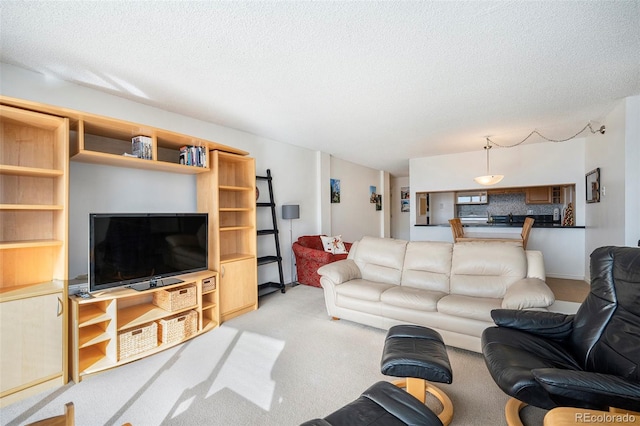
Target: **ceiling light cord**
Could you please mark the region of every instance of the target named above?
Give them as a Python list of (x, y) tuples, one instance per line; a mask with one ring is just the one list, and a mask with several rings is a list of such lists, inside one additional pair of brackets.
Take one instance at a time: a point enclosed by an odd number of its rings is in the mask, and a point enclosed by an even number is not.
[(489, 151), (492, 147), (492, 143), (502, 148), (511, 148), (520, 145), (529, 139), (532, 135), (536, 134), (547, 141), (552, 142), (564, 142), (575, 138), (587, 129), (589, 129), (592, 134), (598, 133), (603, 134), (605, 133), (605, 126), (603, 125), (595, 131), (589, 122), (582, 129), (570, 137), (563, 139), (555, 139), (547, 138), (536, 130), (534, 130), (525, 138), (521, 141), (511, 145), (501, 145), (490, 139), (490, 137), (486, 136), (486, 146), (484, 146), (486, 153), (486, 175), (473, 178), (478, 183), (487, 186), (499, 183), (504, 177), (504, 175), (497, 175), (490, 174), (489, 155)]
[(597, 130), (594, 130), (590, 122), (586, 124), (582, 129), (573, 135), (567, 138), (563, 139), (554, 139), (548, 138), (536, 130), (534, 130), (526, 137), (521, 141), (511, 145), (502, 145), (494, 141), (487, 137), (487, 142), (490, 142), (499, 147), (504, 148), (511, 148), (520, 145), (526, 141), (532, 136), (536, 134), (542, 138), (547, 141), (556, 143), (565, 142), (571, 140), (575, 138), (582, 133), (588, 128), (592, 134), (599, 133), (604, 134), (606, 129), (604, 125), (600, 126)]

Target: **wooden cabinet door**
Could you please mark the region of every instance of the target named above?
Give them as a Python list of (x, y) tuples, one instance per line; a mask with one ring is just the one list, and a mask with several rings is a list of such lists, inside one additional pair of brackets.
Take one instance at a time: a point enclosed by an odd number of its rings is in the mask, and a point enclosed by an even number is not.
[(52, 379), (63, 374), (63, 329), (62, 293), (57, 293), (4, 302), (0, 304), (0, 392), (4, 394), (8, 390), (19, 390), (27, 385), (32, 385)]
[(533, 187), (531, 188), (527, 188), (526, 193), (526, 204), (551, 204), (551, 187)]
[(219, 296), (220, 300), (220, 313), (223, 320), (227, 320), (233, 317), (257, 308), (257, 285), (256, 258), (221, 263)]

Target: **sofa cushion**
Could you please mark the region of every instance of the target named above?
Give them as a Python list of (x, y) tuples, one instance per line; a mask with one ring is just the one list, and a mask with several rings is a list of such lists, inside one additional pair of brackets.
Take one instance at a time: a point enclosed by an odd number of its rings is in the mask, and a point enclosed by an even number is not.
[(335, 291), (338, 296), (344, 296), (359, 299), (370, 301), (380, 301), (383, 293), (394, 285), (387, 284), (361, 279), (354, 279), (334, 287)]
[(438, 300), (447, 295), (446, 293), (419, 289), (402, 285), (393, 287), (385, 291), (381, 296), (381, 301), (387, 304), (405, 308), (423, 311), (436, 311)]
[(354, 259), (361, 271), (363, 279), (390, 284), (400, 284), (407, 241), (388, 238), (363, 237), (358, 244)]
[(453, 244), (445, 242), (440, 242), (412, 241), (407, 244), (401, 282), (402, 286), (448, 293), (449, 291), (449, 281), (451, 266)]
[(505, 242), (481, 242), (463, 242), (454, 244), (450, 282), (450, 293), (454, 294), (479, 297), (500, 298), (504, 297), (507, 287), (526, 276), (527, 272), (527, 260), (525, 252), (521, 245)]
[(491, 315), (491, 310), (501, 308), (501, 304), (502, 300), (498, 298), (489, 298), (469, 296), (455, 295), (451, 294), (440, 299), (437, 306), (438, 312), (454, 316), (479, 320), (482, 321), (493, 322)]

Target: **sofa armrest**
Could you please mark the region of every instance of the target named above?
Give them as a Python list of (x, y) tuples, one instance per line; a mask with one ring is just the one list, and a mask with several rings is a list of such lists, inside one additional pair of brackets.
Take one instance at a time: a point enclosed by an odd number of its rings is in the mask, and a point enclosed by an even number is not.
[(593, 372), (566, 370), (551, 368), (532, 369), (533, 377), (550, 393), (575, 400), (587, 402), (592, 405), (606, 409), (613, 407), (636, 411), (640, 410), (640, 383), (623, 377)]
[(354, 261), (350, 259), (345, 259), (330, 263), (319, 268), (317, 272), (320, 275), (327, 278), (335, 284), (340, 284), (355, 279), (361, 278), (361, 274), (360, 270)]
[(497, 326), (515, 329), (533, 334), (558, 341), (566, 339), (572, 333), (574, 315), (568, 315), (559, 313), (544, 311), (535, 311), (504, 309), (495, 309), (491, 311), (491, 316)]
[(546, 308), (555, 302), (555, 296), (545, 282), (537, 278), (526, 278), (513, 283), (506, 291), (502, 303), (502, 308), (507, 309), (518, 309), (541, 308)]
[(527, 260), (527, 278), (537, 278), (543, 281), (546, 280), (546, 276), (544, 264), (544, 260), (542, 252), (537, 250), (526, 250), (525, 252)]

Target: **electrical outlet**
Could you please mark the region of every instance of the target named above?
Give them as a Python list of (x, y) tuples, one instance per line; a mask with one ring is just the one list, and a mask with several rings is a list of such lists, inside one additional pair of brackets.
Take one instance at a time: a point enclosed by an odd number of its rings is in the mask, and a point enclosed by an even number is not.
[(602, 186), (602, 196), (605, 196), (606, 194), (606, 187), (604, 186)]

